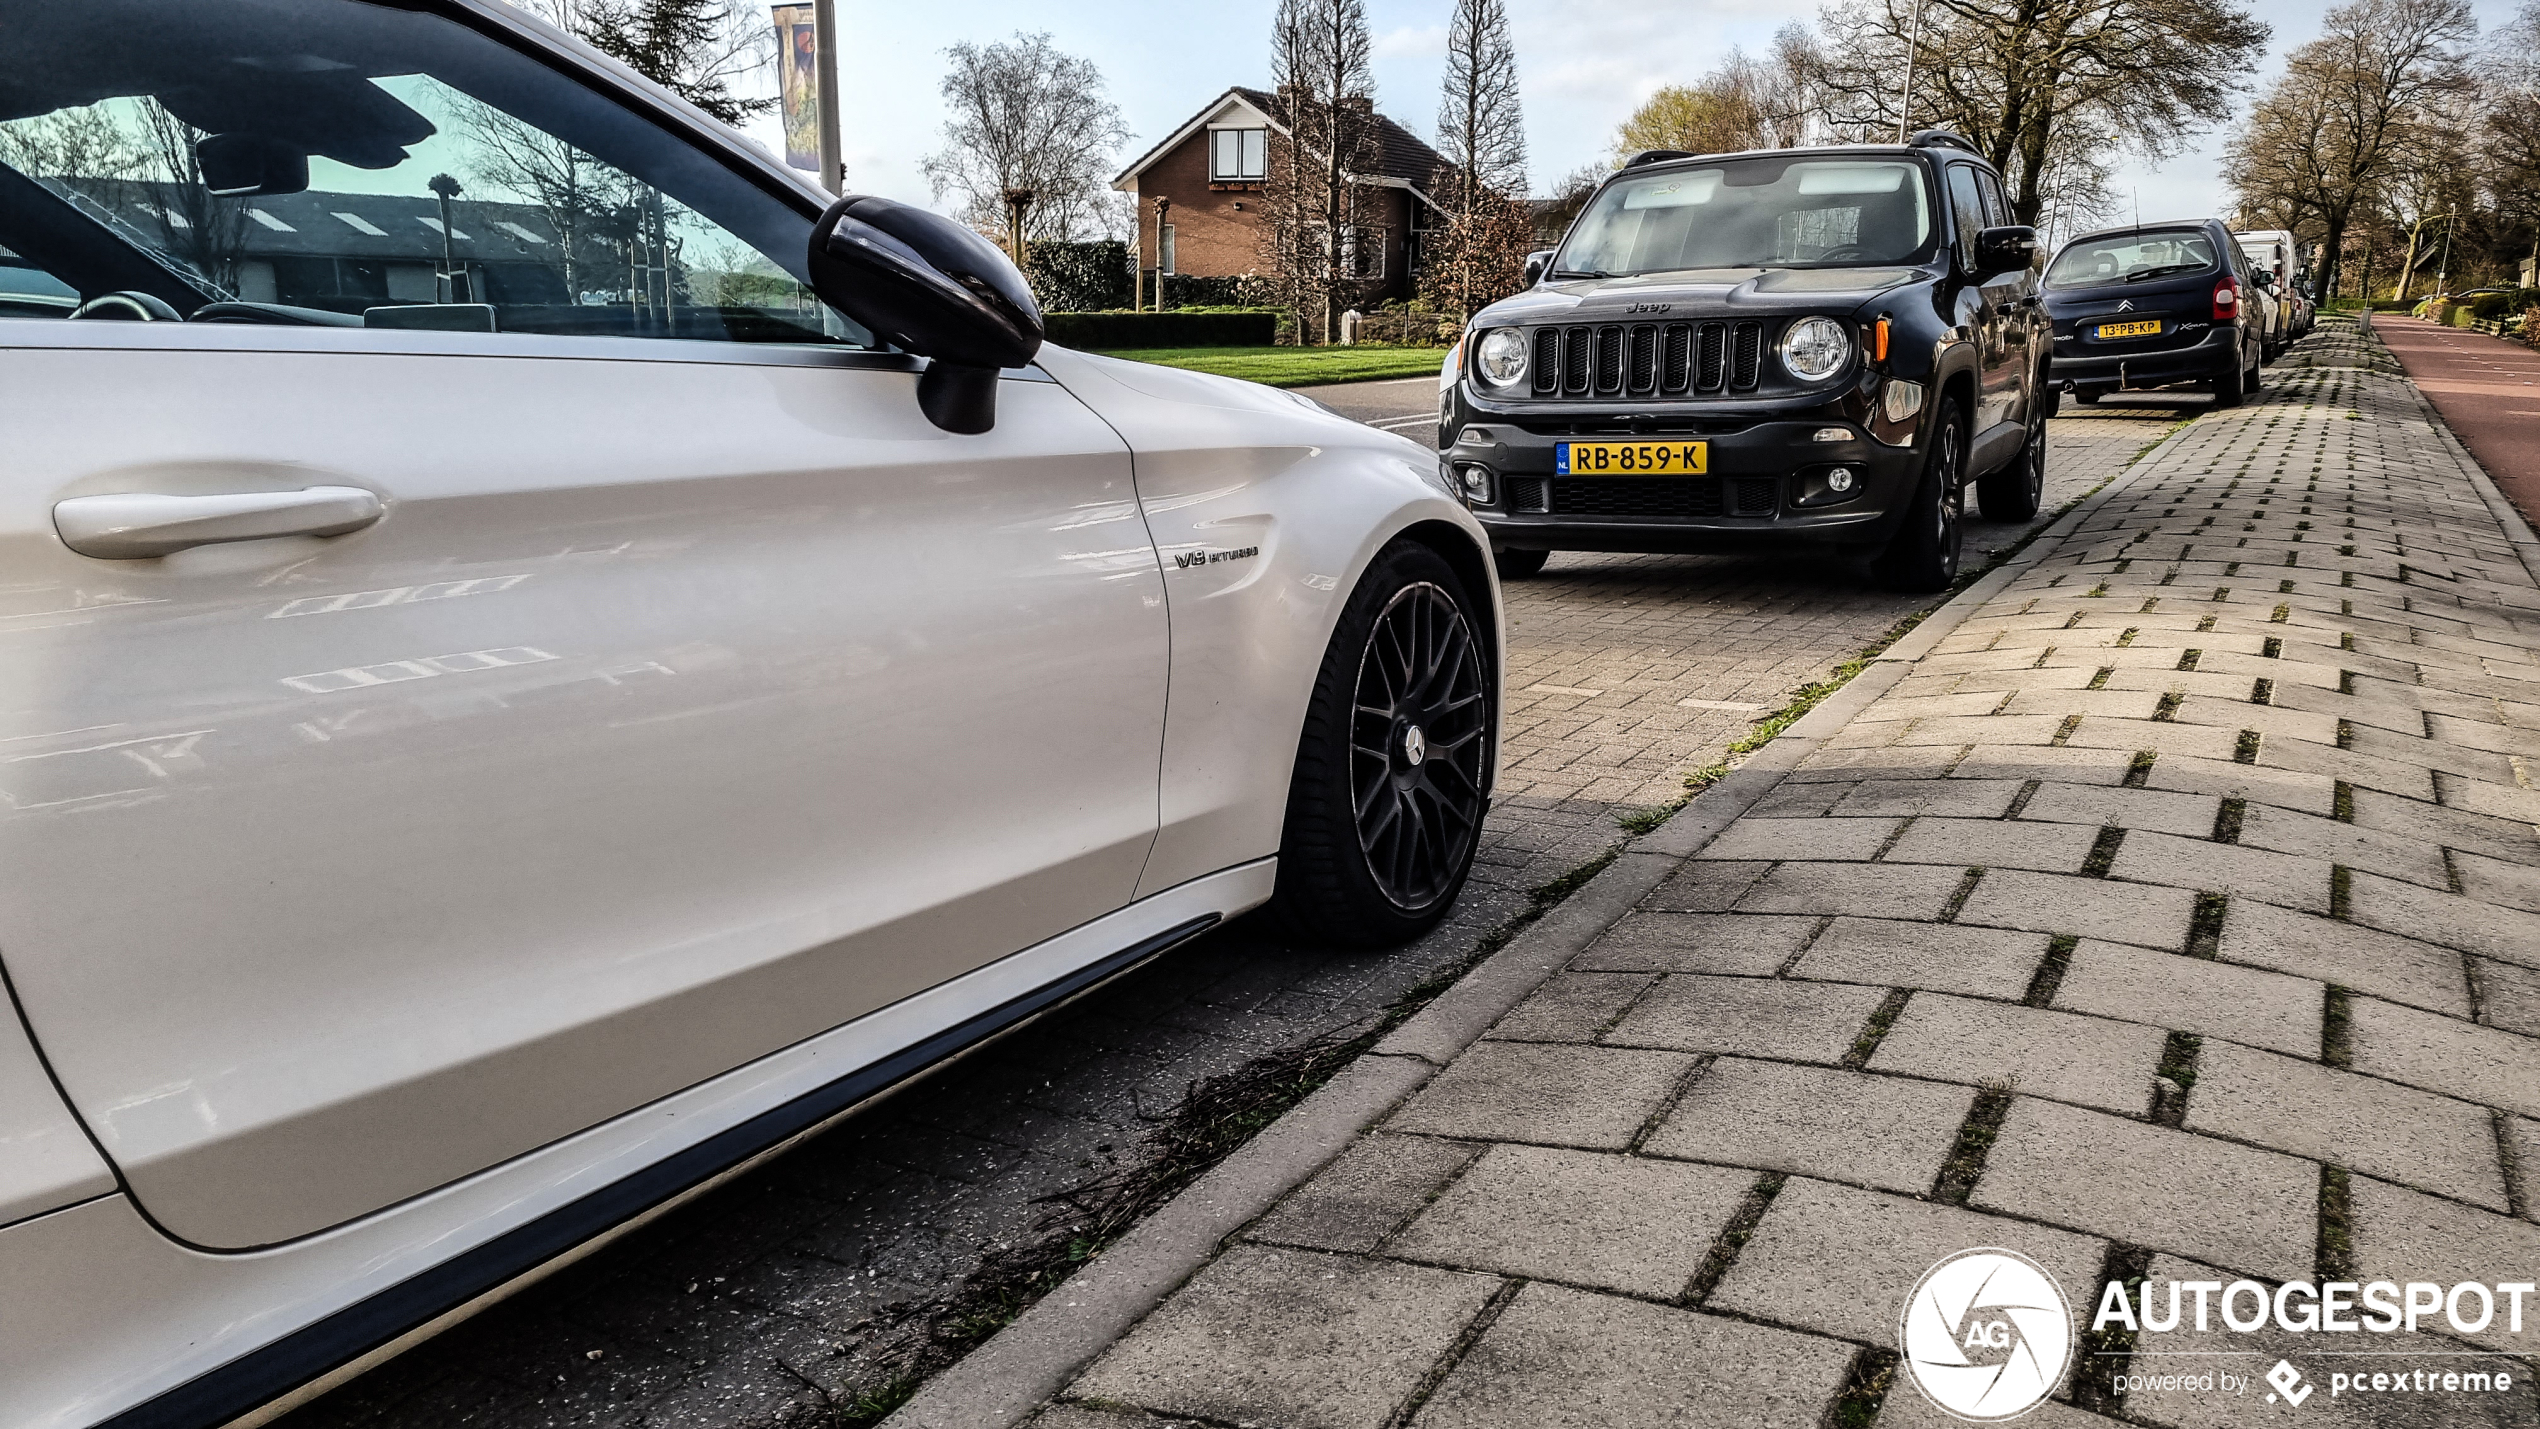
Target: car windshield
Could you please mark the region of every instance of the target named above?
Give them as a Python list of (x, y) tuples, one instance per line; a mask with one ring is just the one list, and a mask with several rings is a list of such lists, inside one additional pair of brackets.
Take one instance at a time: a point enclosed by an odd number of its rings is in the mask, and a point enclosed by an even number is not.
[(2050, 266), (2044, 280), (2048, 287), (2076, 287), (2144, 280), (2153, 277), (2208, 270), (2216, 265), (2216, 248), (2209, 235), (2193, 228), (2130, 233), (2078, 240), (2066, 248)]
[(1891, 265), (1925, 257), (1934, 233), (1925, 167), (1910, 159), (1847, 157), (1808, 158), (1768, 157), (1675, 168), (1618, 180), (1603, 189), (1579, 220), (1555, 264), (1556, 276), (1620, 276), (1687, 269)]
[[(500, 331), (864, 345), (870, 337), (817, 302), (806, 283), (808, 216), (688, 141), (524, 53), (441, 16), (351, 0), (138, 0), (126, 7), (39, 0), (14, 30), (1, 73), (0, 166), (0, 317), (61, 315), (72, 296), (141, 287), (190, 314), (209, 301), (289, 309), (295, 320), (426, 327), (454, 322), (412, 309), (469, 305)], [(228, 307), (223, 318), (256, 321), (257, 309)]]

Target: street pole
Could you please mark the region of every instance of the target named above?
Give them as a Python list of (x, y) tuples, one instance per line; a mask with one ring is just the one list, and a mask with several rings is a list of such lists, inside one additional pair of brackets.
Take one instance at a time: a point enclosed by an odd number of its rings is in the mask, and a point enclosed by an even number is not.
[(1021, 188), (1006, 188), (1003, 192), (1008, 211), (1009, 253), (1018, 269), (1026, 266), (1027, 256), (1024, 234), (1026, 213), (1036, 196), (1033, 190)]
[(1170, 196), (1159, 196), (1155, 201), (1155, 228), (1156, 232), (1154, 310), (1160, 313), (1164, 310), (1164, 296), (1166, 269), (1165, 240), (1171, 202)]
[(842, 168), (841, 99), (838, 81), (838, 38), (834, 0), (813, 0), (818, 93), (817, 114), (821, 187), (835, 195), (843, 190)]
[(1907, 137), (1915, 64), (1919, 48), (1919, 33), (1925, 0), (1914, 0), (1914, 7), (1897, 134), (1897, 142), (1902, 145)]

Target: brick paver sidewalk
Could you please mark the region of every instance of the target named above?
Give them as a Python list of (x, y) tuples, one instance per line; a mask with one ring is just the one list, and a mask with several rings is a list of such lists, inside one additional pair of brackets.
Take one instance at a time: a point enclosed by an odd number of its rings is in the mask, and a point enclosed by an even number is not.
[[(2036, 1258), (2077, 1298), (2111, 1279), (2540, 1279), (2540, 942), (2540, 591), (2464, 462), (2368, 337), (2315, 340), (2309, 369), (2278, 373), (2267, 399), (2185, 429), (1691, 858), (1625, 855), (1652, 891), (1460, 1052), (1408, 1025), (1372, 1057), (1446, 1064), (1075, 1377), (1034, 1422), (1041, 1429), (1121, 1429), (1166, 1421), (1273, 1427), (1945, 1424), (1894, 1372), (1897, 1317), (1917, 1276), (1952, 1251), (2004, 1245)], [(2095, 1377), (2023, 1423), (2254, 1423), (2256, 1398), (2111, 1393)], [(2322, 1393), (2304, 1413), (2323, 1422), (2533, 1423), (2530, 1363), (2513, 1360), (2514, 1393), (2401, 1410)], [(2530, 1350), (2497, 1326), (2449, 1349)], [(2168, 1350), (2224, 1349), (2217, 1334), (2163, 1336)]]

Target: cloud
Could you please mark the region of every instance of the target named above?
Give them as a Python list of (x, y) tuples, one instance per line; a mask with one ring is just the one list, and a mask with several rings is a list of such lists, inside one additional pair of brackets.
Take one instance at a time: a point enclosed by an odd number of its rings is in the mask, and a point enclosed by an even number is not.
[(1372, 45), (1372, 57), (1377, 60), (1442, 60), (1446, 52), (1448, 31), (1445, 25), (1396, 27), (1375, 36)]

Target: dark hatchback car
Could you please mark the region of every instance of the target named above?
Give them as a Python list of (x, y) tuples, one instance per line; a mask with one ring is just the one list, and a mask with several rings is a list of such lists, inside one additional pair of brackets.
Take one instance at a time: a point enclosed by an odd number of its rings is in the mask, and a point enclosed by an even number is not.
[(1683, 551), (1809, 540), (1872, 552), (1879, 577), (1901, 590), (1945, 588), (1957, 573), (1965, 484), (1974, 480), (1987, 518), (2025, 520), (2038, 509), (2045, 469), (2045, 325), (2036, 297), (2035, 231), (2012, 224), (1998, 173), (1956, 135), (1926, 131), (1904, 145), (1833, 147), (1702, 156), (1665, 151), (1637, 156), (1594, 194), (1557, 252), (1537, 256), (1539, 281), (1474, 318), (1444, 384), (1440, 453), (1448, 476), (1491, 536), (1503, 576), (1533, 575), (1551, 550)]
[(2046, 269), (2042, 298), (2053, 329), (2052, 381), (2085, 404), (2121, 388), (2155, 388), (2193, 383), (2213, 392), (2220, 406), (2236, 405), (2259, 388), (2264, 336), (2246, 259), (2229, 231), (2219, 220), (2205, 219), (2131, 226), (2081, 235), (2065, 245)]

